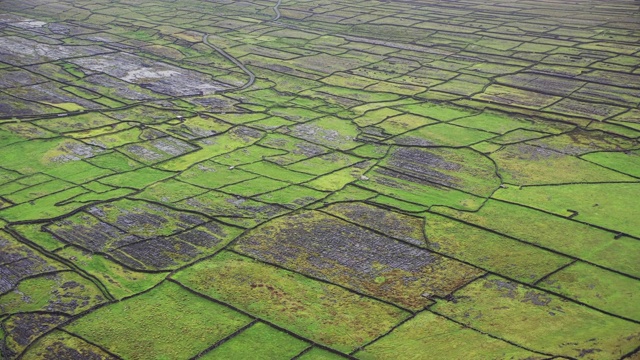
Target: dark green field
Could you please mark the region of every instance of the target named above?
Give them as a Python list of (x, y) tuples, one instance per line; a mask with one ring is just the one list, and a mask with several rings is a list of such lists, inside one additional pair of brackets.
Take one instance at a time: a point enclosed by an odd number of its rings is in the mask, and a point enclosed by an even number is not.
[(363, 1), (293, 0), (166, 0), (0, 0), (0, 358), (7, 359), (444, 359), (640, 359), (640, 1), (628, 0), (367, 0)]

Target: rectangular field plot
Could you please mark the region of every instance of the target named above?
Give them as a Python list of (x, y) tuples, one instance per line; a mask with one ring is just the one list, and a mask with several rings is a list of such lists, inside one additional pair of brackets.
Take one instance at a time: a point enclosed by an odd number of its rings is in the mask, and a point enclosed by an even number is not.
[(276, 359), (292, 358), (309, 346), (309, 343), (291, 336), (264, 323), (258, 322), (242, 332), (206, 354), (201, 358), (206, 360), (221, 359), (246, 359), (253, 358)]
[(637, 260), (637, 255), (640, 244), (637, 240), (629, 238), (615, 238), (615, 233), (609, 232), (578, 222), (525, 207), (500, 201), (490, 200), (476, 213), (465, 213), (441, 207), (432, 209), (436, 212), (441, 213), (480, 227), (487, 229), (572, 257), (581, 259), (610, 269), (637, 276), (640, 271), (640, 264)]
[(440, 359), (465, 358), (536, 359), (544, 359), (548, 356), (523, 349), (519, 347), (492, 337), (449, 320), (441, 316), (428, 312), (423, 312), (394, 330), (387, 336), (367, 346), (355, 355), (360, 359), (396, 359), (400, 356), (414, 356), (418, 358)]
[[(431, 296), (445, 297), (457, 288), (482, 275), (483, 271), (415, 247), (320, 212), (306, 212), (298, 215), (281, 217), (251, 231), (238, 240), (234, 249), (249, 256), (318, 278), (418, 311), (432, 303)], [(391, 227), (388, 232), (401, 237), (402, 225), (396, 223), (395, 229)], [(386, 225), (395, 225), (390, 218)], [(369, 208), (363, 207), (361, 211), (366, 212)], [(370, 215), (376, 216), (375, 208)], [(414, 244), (417, 239), (408, 239)]]
[(340, 287), (315, 280), (229, 252), (223, 252), (212, 258), (198, 263), (177, 273), (173, 278), (192, 289), (234, 306), (319, 343), (342, 351), (349, 352), (382, 334), (407, 317), (408, 313), (393, 306), (352, 293)]
[[(611, 358), (630, 352), (636, 347), (640, 338), (640, 325), (590, 309), (556, 296), (493, 276), (489, 276), (473, 283), (455, 294), (457, 302), (444, 302), (434, 305), (433, 311), (460, 322), (467, 326), (512, 342), (526, 348), (546, 354), (574, 357)], [(571, 343), (567, 345), (566, 336), (567, 329), (572, 329)]]
[(67, 331), (80, 336), (94, 343), (102, 345), (110, 351), (122, 357), (142, 359), (155, 359), (159, 357), (174, 358), (181, 358), (185, 356), (194, 356), (223, 338), (233, 333), (251, 321), (249, 317), (224, 306), (201, 297), (172, 282), (166, 282), (145, 293), (101, 308), (64, 327)]

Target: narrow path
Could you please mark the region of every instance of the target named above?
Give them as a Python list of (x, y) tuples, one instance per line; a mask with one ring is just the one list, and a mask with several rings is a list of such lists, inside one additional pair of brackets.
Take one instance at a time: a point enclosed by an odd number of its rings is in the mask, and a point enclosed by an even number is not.
[(220, 93), (239, 90), (243, 90), (251, 86), (255, 83), (255, 74), (245, 67), (241, 62), (230, 55), (223, 50), (209, 42), (208, 37), (209, 39), (209, 34), (203, 35), (203, 42), (212, 48), (216, 51), (221, 55), (232, 62), (245, 72), (249, 76), (249, 80), (241, 87), (232, 88), (215, 92)]
[(282, 0), (278, 0), (276, 5), (273, 7), (274, 13), (275, 11), (275, 16), (270, 20), (274, 21), (278, 21), (281, 16), (281, 15), (280, 11), (278, 7), (281, 5)]

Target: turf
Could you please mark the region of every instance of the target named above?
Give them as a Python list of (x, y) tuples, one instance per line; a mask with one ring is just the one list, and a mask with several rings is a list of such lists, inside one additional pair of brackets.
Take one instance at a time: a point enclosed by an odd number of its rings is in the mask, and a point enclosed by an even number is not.
[(80, 336), (94, 343), (100, 344), (117, 355), (129, 358), (149, 359), (164, 358), (181, 358), (186, 355), (194, 356), (204, 350), (211, 344), (229, 335), (250, 322), (250, 318), (229, 308), (198, 296), (173, 282), (165, 282), (150, 291), (114, 304), (99, 309), (65, 327), (67, 331)]

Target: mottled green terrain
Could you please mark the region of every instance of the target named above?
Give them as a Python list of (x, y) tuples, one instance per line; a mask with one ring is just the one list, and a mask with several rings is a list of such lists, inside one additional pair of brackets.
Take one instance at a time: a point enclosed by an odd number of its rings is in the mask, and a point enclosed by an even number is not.
[(326, 0), (202, 1), (0, 0), (0, 359), (640, 359), (640, 1), (415, 0), (330, 1)]

